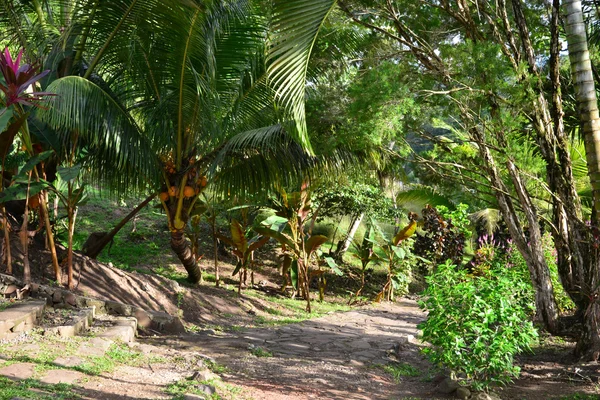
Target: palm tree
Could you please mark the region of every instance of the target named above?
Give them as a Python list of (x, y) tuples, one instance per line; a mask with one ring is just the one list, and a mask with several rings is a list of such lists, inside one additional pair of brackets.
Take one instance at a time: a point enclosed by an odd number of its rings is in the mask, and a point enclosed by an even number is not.
[[(581, 1), (577, 0), (564, 0), (563, 4), (565, 12), (565, 29), (567, 37), (569, 55), (579, 111), (579, 116), (584, 138), (588, 174), (592, 189), (592, 229), (597, 228), (600, 216), (600, 119), (593, 75), (589, 52)], [(577, 345), (578, 354), (597, 360), (600, 349), (600, 307), (596, 300), (591, 300), (584, 314), (584, 325), (583, 334)], [(600, 281), (600, 267), (597, 259), (597, 252), (591, 251), (596, 257), (592, 257), (590, 265), (586, 266), (585, 281), (583, 287), (592, 288), (593, 293), (589, 295), (590, 299), (594, 298)], [(591, 236), (598, 235), (593, 231)]]
[(71, 63), (81, 76), (64, 76), (50, 83), (44, 90), (57, 94), (37, 116), (52, 127), (65, 142), (76, 132), (78, 139), (92, 150), (88, 162), (94, 178), (111, 181), (120, 189), (145, 183), (151, 190), (159, 192), (171, 233), (171, 246), (186, 269), (191, 282), (199, 282), (200, 270), (184, 236), (185, 226), (207, 179), (221, 189), (242, 193), (265, 187), (265, 183), (288, 178), (304, 166), (292, 162), (304, 153), (291, 137), (308, 149), (303, 105), (306, 67), (314, 41), (323, 20), (334, 5), (334, 1), (273, 1), (270, 19), (261, 11), (264, 2), (247, 0), (173, 2), (121, 0), (108, 4), (90, 1), (84, 9), (83, 27), (76, 24), (62, 42), (72, 40), (80, 44), (72, 56), (62, 59), (62, 63)]

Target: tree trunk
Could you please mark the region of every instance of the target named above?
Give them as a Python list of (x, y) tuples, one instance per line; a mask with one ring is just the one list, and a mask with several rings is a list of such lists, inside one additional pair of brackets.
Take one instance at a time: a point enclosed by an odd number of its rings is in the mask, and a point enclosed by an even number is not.
[(341, 247), (337, 249), (336, 253), (337, 257), (341, 259), (350, 246), (359, 227), (365, 215), (364, 212), (359, 215), (355, 217), (350, 227), (348, 234)]
[(565, 0), (563, 4), (565, 9), (565, 25), (572, 75), (576, 91), (576, 98), (578, 103), (580, 120), (583, 130), (588, 168), (588, 173), (593, 191), (593, 208), (596, 218), (600, 212), (600, 119), (594, 82), (587, 42), (586, 27), (584, 21), (581, 0)]
[(75, 207), (69, 206), (68, 215), (68, 237), (67, 260), (67, 274), (68, 278), (67, 285), (69, 290), (73, 290), (74, 286), (73, 273), (73, 239), (75, 227), (77, 212), (77, 208)]
[(183, 228), (179, 230), (175, 230), (171, 232), (171, 249), (174, 251), (188, 273), (188, 280), (192, 283), (196, 284), (200, 282), (201, 276), (201, 271), (186, 239)]
[(4, 242), (4, 249), (5, 247), (4, 256), (4, 261), (6, 262), (7, 274), (12, 275), (12, 256), (10, 244), (10, 232), (9, 221), (7, 216), (7, 212), (3, 204), (1, 208), (2, 210), (3, 220)]
[(130, 220), (140, 211), (151, 201), (156, 197), (156, 194), (152, 194), (141, 203), (124, 218), (109, 232), (100, 239), (96, 243), (92, 244), (85, 254), (87, 256), (91, 258), (95, 259), (106, 246), (113, 240), (116, 235), (126, 224)]
[(600, 119), (595, 87), (589, 53), (581, 1), (577, 0), (565, 0), (563, 3), (565, 11), (565, 29), (568, 45), (568, 49), (579, 112), (580, 122), (584, 137), (588, 174), (593, 192), (592, 231), (588, 243), (592, 244), (588, 253), (594, 255), (587, 260), (589, 264), (582, 266), (586, 270), (582, 282), (577, 282), (585, 292), (583, 316), (584, 331), (577, 344), (576, 351), (578, 355), (593, 360), (598, 360), (600, 353), (600, 305), (596, 302), (599, 296), (598, 287), (600, 280), (600, 266), (598, 262), (598, 253), (592, 243), (597, 240), (598, 221), (600, 216)]

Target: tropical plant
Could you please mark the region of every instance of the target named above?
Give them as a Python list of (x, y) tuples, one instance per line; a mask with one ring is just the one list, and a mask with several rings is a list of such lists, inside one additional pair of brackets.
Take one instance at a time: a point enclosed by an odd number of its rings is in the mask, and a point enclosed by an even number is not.
[[(302, 185), (300, 191), (288, 193), (281, 187), (277, 197), (272, 199), (272, 206), (275, 211), (274, 215), (261, 222), (254, 230), (265, 237), (273, 238), (280, 243), (283, 254), (282, 267), (284, 278), (284, 289), (287, 284), (287, 275), (289, 271), (295, 296), (297, 290), (307, 302), (307, 311), (311, 313), (310, 292), (310, 282), (313, 277), (320, 277), (322, 273), (311, 273), (311, 265), (318, 248), (327, 241), (327, 237), (322, 235), (309, 236), (305, 231), (305, 226), (311, 211), (311, 202), (308, 182), (304, 181)], [(337, 273), (341, 272), (332, 260), (328, 260), (328, 266)]]
[[(107, 170), (106, 161), (98, 162), (102, 154), (119, 155), (114, 166), (122, 167), (121, 176), (149, 184), (153, 189), (168, 194), (161, 199), (171, 232), (171, 246), (186, 269), (191, 282), (197, 282), (201, 275), (184, 234), (189, 216), (208, 176), (218, 189), (243, 193), (261, 188), (297, 172), (303, 165), (297, 161), (304, 153), (290, 138), (294, 136), (307, 147), (303, 100), (306, 65), (321, 22), (333, 6), (332, 2), (273, 1), (271, 18), (260, 17), (263, 3), (247, 0), (199, 1), (187, 2), (132, 2), (117, 6), (92, 3), (93, 18), (85, 20), (80, 42), (87, 43), (86, 26), (111, 31), (108, 36), (94, 35), (100, 46), (95, 53), (89, 49), (74, 52), (75, 61), (93, 55), (83, 77), (67, 76), (51, 82), (48, 89), (58, 94), (38, 116), (56, 131), (76, 131), (96, 156), (96, 176), (108, 178), (116, 172)], [(97, 27), (95, 20), (118, 16), (118, 25)], [(267, 49), (264, 44), (267, 35), (272, 46)], [(108, 136), (110, 147), (102, 146)], [(301, 21), (290, 15), (303, 15)], [(86, 108), (93, 104), (93, 113)]]
[[(40, 216), (45, 222), (47, 236), (50, 244), (53, 264), (56, 280), (60, 283), (61, 277), (48, 212), (46, 197), (42, 192), (44, 188), (42, 177), (36, 165), (48, 157), (49, 153), (40, 153), (39, 148), (34, 147), (27, 119), (31, 110), (51, 94), (44, 92), (40, 92), (30, 89), (46, 75), (48, 71), (39, 72), (39, 65), (22, 63), (23, 50), (20, 50), (14, 61), (7, 47), (0, 55), (0, 69), (3, 79), (0, 83), (0, 90), (4, 94), (0, 99), (0, 130), (2, 137), (0, 144), (0, 153), (2, 157), (2, 183), (0, 183), (0, 190), (4, 189), (4, 167), (7, 156), (16, 136), (20, 137), (25, 151), (29, 158), (18, 177), (12, 181), (17, 184), (12, 189), (11, 193), (4, 192), (1, 200), (3, 209), (5, 250), (8, 273), (12, 273), (8, 219), (3, 205), (8, 200), (25, 199), (25, 208), (20, 234), (24, 255), (24, 280), (29, 283), (30, 277), (30, 271), (28, 253), (28, 211), (30, 198), (35, 198), (39, 204), (33, 207), (38, 208)], [(31, 182), (33, 178), (36, 184), (33, 188)]]
[[(251, 230), (246, 228), (236, 219), (232, 219), (230, 224), (231, 238), (225, 236), (217, 233), (217, 237), (232, 248), (232, 252), (239, 259), (232, 274), (234, 276), (239, 273), (239, 278), (238, 293), (241, 294), (242, 284), (246, 284), (248, 266), (251, 267), (254, 259), (254, 251), (267, 243), (270, 237), (264, 236), (255, 236), (251, 238), (246, 237)], [(254, 272), (252, 269), (251, 274), (251, 283), (254, 284)]]
[(433, 362), (447, 368), (462, 381), (478, 389), (488, 387), (494, 384), (506, 384), (519, 374), (519, 367), (513, 365), (514, 355), (529, 349), (538, 334), (529, 318), (534, 303), (523, 301), (530, 298), (530, 284), (522, 278), (522, 272), (514, 268), (507, 268), (503, 266), (476, 277), (469, 275), (467, 270), (458, 268), (448, 259), (444, 264), (438, 266), (433, 274), (427, 278), (428, 287), (425, 292), (425, 300), (419, 304), (428, 314), (427, 320), (419, 325), (423, 332), (423, 339), (433, 345), (424, 351)]
[(375, 301), (379, 302), (383, 300), (389, 301), (393, 301), (395, 293), (402, 295), (407, 293), (411, 277), (410, 266), (416, 259), (411, 250), (413, 245), (412, 240), (407, 240), (416, 232), (417, 226), (417, 215), (413, 213), (409, 213), (409, 224), (390, 239), (378, 226), (377, 228), (379, 235), (384, 242), (380, 247), (387, 259), (387, 268), (386, 281), (382, 289), (376, 296)]

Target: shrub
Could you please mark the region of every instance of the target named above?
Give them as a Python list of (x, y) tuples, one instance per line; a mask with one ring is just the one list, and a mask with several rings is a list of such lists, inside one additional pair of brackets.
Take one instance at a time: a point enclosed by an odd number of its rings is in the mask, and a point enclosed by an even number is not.
[(529, 310), (523, 307), (523, 303), (532, 308), (532, 303), (526, 301), (529, 290), (527, 282), (519, 277), (520, 272), (515, 268), (508, 267), (489, 270), (481, 276), (473, 276), (466, 270), (457, 268), (448, 261), (438, 267), (432, 275), (427, 278), (428, 287), (425, 292), (426, 300), (419, 303), (429, 314), (428, 319), (420, 325), (424, 339), (433, 345), (424, 351), (434, 363), (447, 367), (461, 380), (477, 389), (485, 388), (492, 384), (505, 384), (518, 375), (520, 369), (512, 364), (514, 355), (528, 349), (537, 336), (537, 332), (528, 318)]

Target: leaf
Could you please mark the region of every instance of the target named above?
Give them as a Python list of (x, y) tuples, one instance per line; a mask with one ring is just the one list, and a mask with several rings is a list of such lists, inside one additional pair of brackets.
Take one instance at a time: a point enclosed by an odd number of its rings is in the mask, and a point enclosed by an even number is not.
[(324, 257), (325, 262), (327, 263), (330, 268), (336, 275), (341, 276), (343, 275), (343, 272), (338, 268), (337, 264), (333, 258), (329, 257)]
[(268, 227), (262, 226), (252, 228), (259, 234), (273, 238), (281, 244), (286, 246), (293, 250), (294, 252), (298, 253), (299, 250), (297, 244), (290, 238), (285, 234)]
[(294, 289), (298, 289), (298, 262), (297, 260), (293, 260), (290, 267), (290, 273), (292, 285)]
[(27, 177), (27, 175), (36, 165), (45, 160), (54, 152), (50, 150), (35, 155), (30, 158), (22, 168), (19, 173), (15, 179), (23, 178)]
[(5, 158), (9, 151), (15, 137), (22, 125), (26, 120), (28, 116), (24, 115), (9, 125), (4, 129), (0, 135), (0, 157)]
[(326, 242), (327, 242), (328, 238), (326, 236), (322, 235), (314, 235), (309, 238), (305, 243), (305, 250), (306, 254), (310, 257), (311, 254), (320, 246)]
[(64, 181), (69, 182), (73, 182), (78, 176), (81, 169), (81, 164), (77, 164), (71, 167), (63, 167), (61, 166), (57, 167), (57, 172)]
[(240, 260), (239, 260), (233, 272), (232, 271), (232, 276), (234, 276), (239, 272), (243, 265), (242, 261)]
[(272, 215), (261, 222), (261, 225), (268, 226), (279, 226), (288, 223), (288, 219), (277, 215)]
[(251, 252), (259, 248), (265, 244), (270, 240), (270, 237), (266, 236), (263, 237), (249, 245), (248, 250), (250, 252)]
[[(27, 183), (19, 183), (11, 186), (5, 189), (0, 194), (0, 203), (4, 203), (9, 201), (18, 200), (23, 200), (27, 198)], [(39, 182), (32, 182), (29, 187), (29, 197), (33, 196), (37, 194), (46, 189), (50, 185), (45, 181), (41, 181)]]
[(404, 228), (396, 234), (393, 239), (393, 244), (396, 246), (402, 241), (408, 238), (413, 235), (416, 231), (417, 226), (417, 222), (413, 220), (414, 221), (411, 221), (409, 225)]
[(240, 252), (245, 253), (247, 249), (247, 240), (245, 236), (245, 232), (242, 226), (236, 219), (232, 219), (230, 226), (231, 233), (233, 242), (235, 246)]
[(4, 133), (8, 126), (10, 121), (13, 116), (13, 112), (12, 108), (2, 108), (4, 109), (0, 109), (0, 133)]
[(392, 249), (397, 257), (402, 260), (403, 259), (405, 258), (406, 254), (405, 250), (403, 248), (396, 246), (391, 246)]

